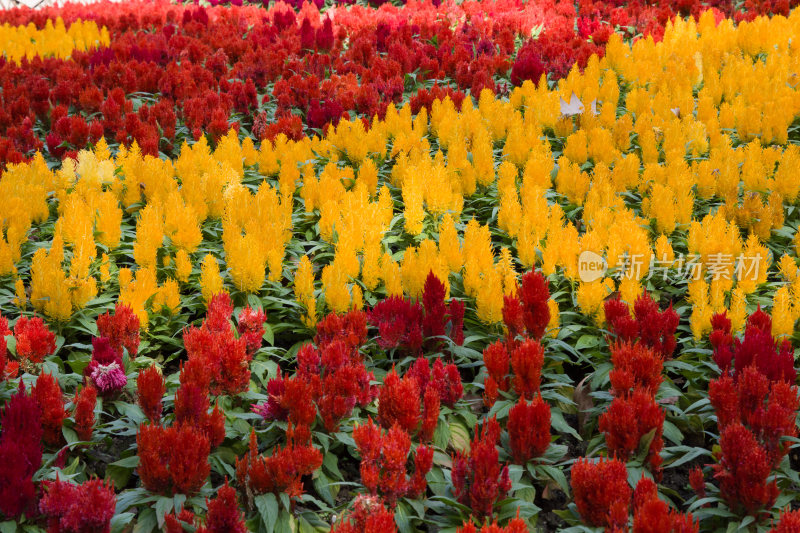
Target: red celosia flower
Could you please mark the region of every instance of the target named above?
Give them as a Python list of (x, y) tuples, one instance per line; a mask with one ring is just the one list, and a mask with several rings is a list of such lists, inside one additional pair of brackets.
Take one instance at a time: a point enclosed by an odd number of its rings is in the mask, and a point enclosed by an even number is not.
[(214, 394), (226, 394), (233, 395), (246, 391), (248, 386), (250, 377), (249, 364), (251, 358), (248, 354), (245, 339), (236, 339), (229, 325), (227, 330), (216, 331), (205, 325), (200, 328), (190, 328), (184, 332), (184, 344), (188, 354), (189, 360), (196, 359), (210, 371), (210, 391)]
[(19, 358), (35, 363), (41, 363), (47, 355), (51, 355), (56, 349), (55, 334), (49, 331), (41, 318), (35, 316), (29, 319), (23, 316), (18, 319), (14, 328), (14, 333), (16, 340), (16, 351)]
[(541, 377), (541, 373), (544, 362), (544, 354), (542, 346), (536, 341), (530, 339), (526, 339), (517, 346), (513, 351), (511, 355), (511, 364), (514, 375), (514, 388), (516, 393), (521, 397), (529, 399), (539, 392)]
[(634, 301), (632, 317), (627, 305), (618, 298), (606, 301), (604, 305), (605, 317), (611, 331), (622, 341), (633, 342), (638, 338), (643, 344), (653, 349), (663, 358), (671, 358), (676, 346), (675, 333), (680, 319), (670, 304), (669, 308), (660, 312), (658, 305), (646, 291)]
[(727, 425), (722, 431), (720, 438), (720, 453), (719, 462), (713, 466), (715, 472), (714, 477), (720, 484), (720, 493), (732, 510), (755, 514), (763, 508), (768, 508), (772, 506), (779, 492), (776, 482), (767, 482), (771, 469), (770, 460), (765, 450), (759, 444), (752, 432), (739, 423)]
[(511, 486), (508, 469), (499, 463), (499, 454), (496, 446), (499, 441), (501, 429), (495, 418), (485, 420), (480, 433), (477, 427), (470, 448), (469, 454), (459, 451), (453, 459), (452, 478), (455, 496), (460, 503), (471, 508), (477, 517), (492, 516), (494, 505), (505, 497)]
[(699, 498), (704, 498), (706, 493), (705, 488), (705, 480), (704, 475), (702, 470), (699, 466), (695, 466), (689, 473), (689, 481), (690, 485), (695, 492)]
[[(494, 386), (501, 391), (508, 391), (509, 383), (508, 375), (509, 371), (510, 357), (505, 345), (499, 341), (490, 345), (484, 349), (483, 354), (484, 364), (488, 374), (494, 383)], [(487, 390), (489, 388), (487, 383)]]
[(488, 523), (479, 530), (471, 520), (456, 530), (456, 533), (527, 533), (529, 528), (525, 521), (521, 519), (517, 516), (517, 517), (509, 521), (505, 527), (500, 527), (496, 520), (490, 524)]
[(800, 510), (791, 511), (787, 509), (781, 513), (779, 520), (778, 525), (771, 529), (769, 533), (795, 533), (800, 530)]
[(172, 514), (166, 514), (164, 517), (164, 530), (168, 533), (184, 533), (184, 523), (194, 527), (196, 521), (194, 513), (182, 507), (181, 511), (178, 515)]
[(273, 450), (271, 455), (266, 457), (259, 454), (255, 432), (251, 432), (249, 450), (244, 457), (236, 461), (236, 476), (247, 505), (252, 509), (254, 496), (271, 492), (277, 495), (283, 492), (293, 499), (301, 496), (303, 492), (301, 478), (312, 473), (322, 465), (322, 455), (319, 450), (309, 444), (299, 445), (295, 444), (293, 436), (293, 430), (291, 426), (287, 432), (287, 445), (282, 448), (278, 447)]
[(529, 41), (522, 46), (519, 50), (511, 72), (511, 83), (516, 86), (521, 86), (523, 82), (529, 80), (538, 85), (542, 75), (546, 73), (546, 69), (543, 62), (535, 41)]
[(391, 508), (400, 497), (418, 498), (423, 494), (427, 486), (425, 477), (432, 467), (433, 450), (423, 444), (415, 450), (415, 471), (409, 478), (406, 466), (411, 445), (410, 436), (400, 426), (395, 425), (385, 433), (369, 419), (367, 424), (356, 426), (352, 434), (361, 457), (361, 475), (364, 486), (374, 495), (380, 494)]
[(360, 494), (355, 499), (352, 512), (343, 516), (331, 529), (331, 533), (364, 533), (368, 532), (393, 533), (397, 532), (394, 515), (391, 511), (387, 510), (379, 498), (371, 495)]
[(438, 391), (434, 387), (430, 386), (425, 391), (423, 399), (423, 410), (422, 423), (420, 428), (418, 437), (421, 442), (428, 442), (432, 439), (438, 423), (440, 408), (440, 399)]
[(2, 316), (2, 313), (0, 313), (0, 338), (12, 334), (11, 330), (8, 327), (8, 319)]
[(665, 413), (652, 396), (646, 392), (636, 389), (628, 398), (618, 397), (614, 399), (606, 412), (601, 415), (599, 422), (599, 430), (605, 434), (606, 445), (610, 455), (614, 455), (623, 460), (628, 460), (638, 449), (643, 438), (652, 434), (652, 439), (649, 445), (647, 459), (654, 474), (658, 476), (661, 462), (660, 452), (663, 447), (663, 424), (665, 417)]
[(550, 407), (540, 396), (536, 396), (531, 403), (527, 403), (524, 399), (520, 399), (518, 403), (510, 409), (507, 426), (509, 434), (509, 442), (515, 463), (524, 464), (529, 460), (540, 456), (546, 451), (550, 443)]
[(127, 384), (127, 378), (122, 367), (122, 351), (114, 348), (110, 339), (105, 337), (94, 337), (92, 341), (93, 349), (91, 361), (84, 371), (84, 375), (89, 377), (100, 393), (106, 396), (118, 393)]
[(248, 355), (252, 356), (261, 346), (262, 337), (264, 333), (264, 329), (263, 325), (266, 320), (266, 314), (260, 309), (253, 309), (248, 307), (241, 311), (238, 320), (238, 334), (245, 339)]
[(230, 318), (233, 312), (233, 306), (230, 299), (230, 295), (226, 292), (221, 292), (212, 296), (207, 307), (206, 319), (204, 322), (205, 329), (213, 333), (225, 333), (231, 330)]
[(210, 472), (208, 457), (210, 450), (209, 439), (202, 429), (196, 429), (188, 425), (173, 426), (168, 428), (159, 426), (142, 424), (137, 435), (139, 462), (138, 473), (145, 488), (150, 491), (171, 496), (176, 493), (190, 495), (196, 493), (203, 485)]
[(398, 423), (408, 433), (415, 433), (419, 424), (421, 415), (419, 386), (415, 377), (407, 376), (401, 379), (393, 368), (386, 376), (378, 397), (378, 418), (383, 428), (389, 428)]
[(366, 341), (367, 335), (367, 314), (361, 311), (354, 310), (342, 315), (331, 313), (318, 322), (316, 326), (316, 335), (313, 341), (321, 348), (335, 340), (339, 340), (344, 342), (348, 349), (356, 351)]
[(297, 427), (310, 427), (316, 418), (317, 410), (313, 402), (314, 396), (313, 388), (310, 383), (298, 376), (291, 378), (281, 377), (279, 370), (278, 377), (270, 380), (267, 386), (269, 397), (268, 402), (255, 406), (252, 410), (268, 420), (287, 420)]
[[(614, 459), (602, 459), (597, 462), (591, 462), (581, 457), (571, 468), (571, 486), (578, 511), (585, 523), (597, 527), (609, 526), (614, 527), (626, 527), (627, 519), (632, 492), (627, 480), (627, 471), (624, 462)], [(624, 514), (624, 523), (619, 523), (617, 516), (612, 522), (611, 517), (612, 507), (623, 509), (625, 513), (617, 512), (613, 515)]]
[(41, 441), (43, 432), (40, 420), (40, 412), (35, 400), (25, 393), (24, 385), (20, 383), (18, 393), (12, 396), (5, 404), (0, 415), (0, 513), (9, 518), (16, 518), (29, 510), (35, 505), (36, 491), (32, 478), (41, 465), (42, 455)]
[[(0, 334), (0, 382), (11, 379), (17, 375), (19, 365), (18, 363), (9, 361), (8, 356), (6, 340), (2, 334)], [(5, 327), (1, 323), (0, 328)], [(0, 320), (4, 320), (1, 316)]]
[(97, 391), (94, 387), (88, 385), (83, 387), (76, 396), (74, 403), (75, 404), (73, 416), (75, 421), (75, 430), (81, 440), (86, 441), (91, 440), (95, 421), (94, 410), (96, 405)]
[(213, 448), (221, 444), (225, 437), (224, 416), (219, 410), (218, 406), (214, 407), (213, 411), (209, 414), (210, 404), (207, 391), (192, 382), (181, 384), (175, 394), (175, 425), (188, 425), (204, 433), (208, 439), (210, 446)]
[(675, 510), (671, 510), (667, 504), (658, 498), (657, 487), (650, 479), (643, 477), (639, 482), (634, 493), (634, 510), (633, 533), (697, 533), (699, 529), (699, 522), (694, 520), (691, 514), (682, 514)]
[(375, 304), (370, 312), (369, 317), (370, 322), (378, 327), (379, 335), (377, 339), (378, 345), (385, 349), (401, 348), (415, 354), (420, 352), (423, 342), (422, 324), (423, 320), (423, 307), (417, 302), (412, 302), (399, 296), (391, 296)]
[(663, 364), (661, 356), (653, 349), (640, 342), (632, 344), (628, 342), (612, 344), (611, 351), (611, 360), (614, 367), (608, 375), (612, 386), (612, 393), (617, 396), (625, 396), (635, 389), (641, 389), (654, 396), (657, 392), (662, 379), (661, 375)]
[(207, 500), (207, 509), (206, 524), (204, 530), (210, 533), (246, 533), (248, 530), (244, 519), (244, 515), (239, 509), (235, 490), (229, 486), (226, 478), (225, 484), (219, 488), (215, 499)]
[(130, 306), (118, 303), (115, 308), (114, 314), (105, 313), (97, 318), (98, 336), (108, 338), (113, 348), (118, 354), (121, 360), (123, 353), (123, 348), (125, 348), (131, 358), (135, 358), (137, 353), (140, 340), (139, 334), (140, 328), (140, 323), (139, 319)]
[(517, 292), (522, 304), (522, 310), (523, 320), (528, 335), (534, 339), (538, 339), (542, 337), (550, 320), (550, 313), (548, 303), (550, 294), (546, 278), (539, 272), (530, 271), (523, 275), (521, 279), (521, 284)]
[(162, 412), (162, 399), (166, 390), (165, 382), (162, 374), (156, 366), (154, 365), (140, 371), (137, 380), (137, 400), (138, 404), (149, 420), (153, 423), (159, 423)]
[(99, 479), (88, 480), (79, 486), (58, 480), (51, 482), (44, 481), (44, 494), (39, 503), (39, 510), (48, 520), (48, 533), (85, 533), (91, 531), (106, 533), (110, 532), (110, 522), (115, 512), (116, 498), (113, 486)]
[(67, 415), (64, 404), (63, 395), (57, 380), (52, 375), (43, 373), (38, 378), (31, 391), (31, 395), (39, 407), (41, 415), (41, 421), (44, 432), (44, 442), (51, 446), (58, 446), (62, 441), (62, 426), (63, 420)]

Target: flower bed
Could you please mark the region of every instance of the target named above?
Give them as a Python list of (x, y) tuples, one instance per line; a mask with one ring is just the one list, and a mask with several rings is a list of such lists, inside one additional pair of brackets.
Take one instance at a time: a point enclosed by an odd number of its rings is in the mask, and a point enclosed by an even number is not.
[[(0, 511), (3, 528), (58, 531), (503, 531), (554, 530), (711, 531), (732, 527), (793, 532), (800, 518), (788, 508), (797, 497), (797, 393), (794, 348), (800, 305), (798, 254), (798, 59), (795, 50), (800, 14), (753, 17), (785, 7), (766, 3), (667, 21), (667, 14), (701, 11), (691, 3), (629, 4), (636, 29), (606, 34), (591, 21), (614, 21), (623, 6), (590, 5), (479, 3), (336, 8), (185, 7), (162, 4), (87, 7), (2, 14), (14, 26), (32, 20), (19, 42), (31, 36), (41, 58), (2, 64), (4, 112), (24, 124), (6, 128), (7, 164), (0, 181)], [(53, 58), (48, 39), (56, 34), (75, 43), (70, 58)], [(573, 36), (572, 57), (551, 50), (565, 32)], [(92, 47), (90, 36), (108, 31), (110, 46)], [(357, 95), (377, 94), (367, 108)], [(629, 39), (642, 30), (658, 38)], [(62, 15), (63, 27), (45, 20)]]

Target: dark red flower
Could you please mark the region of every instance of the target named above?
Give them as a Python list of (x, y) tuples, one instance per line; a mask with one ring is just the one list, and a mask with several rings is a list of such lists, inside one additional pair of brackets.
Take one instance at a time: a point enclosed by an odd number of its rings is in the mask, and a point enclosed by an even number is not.
[(550, 442), (550, 407), (540, 396), (536, 396), (530, 404), (521, 398), (510, 410), (507, 425), (509, 436), (509, 443), (515, 463), (524, 464), (531, 459), (541, 456), (548, 449)]
[(218, 489), (216, 498), (207, 501), (207, 511), (205, 530), (209, 533), (246, 533), (248, 529), (245, 523), (244, 515), (239, 509), (236, 492), (228, 483), (227, 478), (225, 484)]
[(0, 412), (0, 511), (6, 517), (15, 518), (32, 509), (36, 502), (36, 491), (32, 478), (41, 465), (42, 457), (41, 443), (43, 432), (40, 420), (40, 412), (35, 400), (25, 393), (24, 385), (20, 383), (18, 392), (7, 401)]
[(94, 411), (96, 406), (97, 390), (93, 387), (88, 385), (81, 388), (80, 392), (76, 396), (74, 403), (75, 404), (73, 416), (75, 421), (75, 430), (80, 440), (87, 441), (91, 440), (95, 421)]
[(78, 485), (58, 480), (52, 482), (44, 481), (44, 494), (39, 503), (39, 510), (47, 518), (48, 526), (48, 533), (84, 533), (93, 532), (108, 533), (110, 529), (110, 522), (115, 512), (116, 498), (113, 486), (100, 479), (93, 479)]
[(544, 362), (544, 354), (542, 346), (536, 341), (530, 339), (526, 339), (517, 346), (511, 354), (511, 365), (514, 376), (514, 390), (521, 398), (530, 399), (539, 391), (541, 379), (541, 373)]

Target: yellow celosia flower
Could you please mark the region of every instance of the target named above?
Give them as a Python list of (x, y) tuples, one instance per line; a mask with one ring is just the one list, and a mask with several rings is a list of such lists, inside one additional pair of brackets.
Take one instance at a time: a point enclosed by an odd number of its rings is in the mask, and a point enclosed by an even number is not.
[(784, 285), (777, 289), (773, 296), (771, 313), (772, 321), (772, 336), (780, 340), (785, 337), (789, 337), (794, 333), (795, 314), (792, 308), (792, 302), (789, 291), (788, 286)]
[(27, 308), (27, 301), (28, 301), (26, 289), (24, 282), (20, 279), (15, 280), (15, 292), (14, 305), (18, 308), (23, 311)]
[(183, 283), (187, 282), (192, 271), (192, 263), (188, 253), (185, 249), (180, 249), (176, 252), (175, 259), (175, 276), (177, 280)]
[(609, 278), (604, 278), (588, 283), (580, 282), (577, 289), (576, 298), (578, 306), (583, 314), (592, 318), (598, 325), (602, 325), (605, 321), (603, 306), (604, 301), (615, 289), (613, 280)]
[(220, 274), (217, 259), (211, 254), (207, 254), (203, 260), (200, 279), (201, 291), (204, 300), (207, 304), (214, 295), (225, 291), (222, 278)]
[(550, 313), (550, 317), (547, 328), (547, 332), (548, 336), (555, 338), (558, 334), (560, 330), (560, 314), (559, 307), (557, 302), (551, 298), (547, 302), (549, 311)]
[(313, 270), (311, 262), (307, 256), (301, 256), (294, 278), (294, 292), (296, 299), (306, 310), (306, 314), (303, 318), (304, 323), (309, 327), (313, 327), (316, 323), (316, 299), (314, 295), (314, 279)]

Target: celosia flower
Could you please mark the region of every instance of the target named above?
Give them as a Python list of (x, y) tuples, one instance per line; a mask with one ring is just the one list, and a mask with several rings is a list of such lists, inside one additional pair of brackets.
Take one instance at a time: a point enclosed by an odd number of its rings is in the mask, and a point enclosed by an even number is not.
[(83, 387), (76, 396), (74, 403), (74, 411), (73, 415), (75, 422), (75, 430), (81, 440), (86, 441), (91, 440), (95, 421), (94, 410), (96, 405), (97, 391), (94, 387), (88, 385)]
[(721, 432), (719, 462), (713, 466), (715, 472), (714, 477), (719, 483), (721, 496), (732, 510), (749, 514), (755, 514), (763, 508), (771, 508), (780, 492), (775, 481), (767, 482), (771, 469), (771, 463), (765, 450), (760, 446), (752, 432), (740, 424), (734, 423), (725, 427)]
[(191, 382), (181, 384), (175, 394), (175, 425), (187, 425), (203, 432), (208, 439), (210, 446), (213, 448), (221, 444), (225, 436), (224, 416), (219, 410), (218, 406), (214, 407), (213, 411), (209, 414), (210, 404), (207, 391), (196, 384)]
[(322, 455), (319, 450), (310, 445), (298, 445), (294, 443), (293, 430), (291, 426), (287, 432), (287, 444), (284, 448), (276, 447), (270, 456), (266, 457), (259, 454), (255, 433), (251, 431), (249, 450), (244, 457), (236, 460), (236, 475), (240, 488), (243, 492), (245, 501), (249, 507), (253, 507), (252, 497), (271, 492), (276, 494), (285, 493), (292, 498), (299, 498), (303, 493), (301, 478), (312, 473), (322, 465)]
[(606, 412), (601, 415), (599, 422), (599, 430), (605, 434), (606, 446), (610, 454), (624, 460), (629, 459), (638, 449), (643, 437), (653, 435), (648, 448), (647, 460), (654, 474), (658, 477), (661, 461), (660, 452), (663, 447), (663, 424), (665, 417), (665, 413), (652, 396), (646, 392), (636, 389), (628, 398), (618, 397), (614, 399)]
[(95, 386), (103, 395), (107, 396), (112, 395), (121, 391), (127, 383), (127, 377), (124, 372), (119, 363), (113, 362), (107, 365), (97, 364), (91, 374), (90, 377)]
[(423, 318), (423, 308), (418, 302), (414, 303), (399, 296), (390, 296), (376, 304), (370, 312), (369, 317), (370, 322), (378, 327), (379, 333), (377, 340), (379, 346), (385, 349), (402, 348), (413, 354), (418, 353), (421, 349), (423, 342), (422, 322)]
[(667, 310), (659, 311), (658, 305), (647, 292), (643, 292), (634, 303), (632, 316), (627, 305), (619, 299), (605, 301), (604, 307), (606, 320), (612, 332), (623, 342), (633, 342), (637, 340), (656, 351), (662, 358), (671, 358), (676, 346), (675, 334), (679, 321), (679, 317), (672, 308), (671, 303)]
[(44, 494), (39, 503), (39, 510), (48, 519), (48, 533), (81, 533), (92, 531), (106, 533), (110, 532), (110, 522), (115, 513), (116, 499), (113, 486), (100, 479), (93, 479), (78, 485), (57, 480), (53, 482), (44, 481)]
[(488, 522), (480, 529), (477, 528), (471, 520), (456, 530), (456, 533), (527, 533), (529, 528), (526, 522), (517, 516), (517, 517), (509, 521), (505, 527), (500, 527), (496, 520), (490, 524)]
[(337, 521), (331, 529), (331, 533), (359, 533), (368, 532), (397, 533), (397, 528), (393, 512), (387, 510), (379, 498), (371, 495), (359, 494), (354, 500), (352, 512), (342, 516), (341, 520)]
[(317, 323), (316, 331), (316, 335), (314, 339), (315, 344), (321, 348), (335, 340), (339, 340), (344, 342), (348, 349), (356, 351), (366, 341), (367, 335), (367, 314), (361, 311), (351, 311), (343, 315), (338, 315), (332, 312)]
[(418, 384), (416, 379), (410, 376), (406, 376), (401, 379), (393, 368), (386, 376), (378, 396), (378, 420), (383, 428), (390, 428), (397, 424), (407, 432), (412, 433), (416, 432), (421, 418), (420, 393)]
[(475, 515), (481, 517), (491, 516), (495, 504), (503, 499), (511, 488), (511, 482), (509, 477), (508, 468), (499, 464), (499, 454), (496, 446), (499, 441), (501, 429), (495, 418), (485, 420), (480, 432), (476, 426), (474, 435), (468, 454), (460, 451), (453, 458), (452, 479), (455, 496), (460, 503), (471, 508)]
[(705, 486), (705, 478), (702, 470), (699, 466), (695, 466), (689, 473), (689, 483), (692, 488), (695, 492), (699, 498), (704, 498), (706, 493)]
[(138, 473), (143, 485), (148, 491), (171, 496), (177, 493), (192, 495), (201, 488), (210, 472), (208, 457), (210, 450), (209, 439), (203, 431), (187, 425), (168, 427), (141, 424), (137, 436), (137, 443), (139, 460)]
[(253, 309), (248, 307), (241, 311), (238, 320), (238, 334), (245, 339), (248, 353), (251, 357), (261, 346), (262, 338), (264, 331), (263, 325), (266, 320), (266, 314), (260, 309)]
[(0, 511), (5, 517), (15, 518), (30, 510), (36, 503), (36, 491), (32, 478), (41, 465), (42, 457), (41, 443), (43, 432), (40, 420), (40, 412), (35, 400), (25, 393), (24, 385), (20, 382), (19, 391), (6, 402), (0, 414)]
[(509, 442), (515, 463), (524, 464), (531, 459), (538, 457), (546, 451), (550, 443), (550, 407), (540, 396), (536, 396), (530, 404), (521, 398), (509, 411), (509, 416), (507, 426), (509, 434)]
[(35, 316), (29, 319), (23, 316), (19, 318), (14, 327), (14, 333), (16, 340), (16, 351), (19, 358), (32, 363), (41, 363), (47, 355), (51, 355), (56, 349), (55, 334), (49, 331), (41, 318)]
[(63, 395), (57, 380), (52, 375), (43, 373), (38, 378), (31, 391), (31, 396), (38, 406), (41, 414), (41, 421), (44, 432), (44, 442), (51, 446), (58, 446), (62, 440), (62, 426), (63, 420), (67, 415), (64, 403)]
[(408, 477), (406, 465), (411, 445), (411, 441), (407, 432), (396, 424), (385, 433), (369, 419), (367, 424), (356, 426), (353, 432), (353, 437), (361, 457), (361, 476), (363, 485), (374, 495), (380, 495), (391, 509), (401, 497), (418, 498), (423, 494), (427, 486), (425, 477), (432, 467), (433, 449), (423, 445), (417, 448), (414, 455), (415, 469), (412, 475)]
[[(485, 386), (487, 393), (489, 397), (490, 387), (489, 381), (490, 379), (495, 390), (508, 391), (509, 381), (508, 377), (510, 362), (510, 357), (506, 348), (502, 342), (499, 341), (490, 345), (484, 349), (483, 354), (484, 364), (486, 368), (488, 375)], [(494, 397), (486, 404), (490, 405), (494, 403)]]
[(536, 341), (527, 339), (517, 345), (511, 354), (511, 365), (514, 376), (514, 388), (516, 393), (522, 398), (529, 399), (539, 392), (541, 377), (541, 373), (544, 362), (544, 354), (542, 346)]
[(238, 503), (235, 490), (229, 486), (226, 478), (225, 484), (218, 489), (216, 498), (210, 500), (206, 500), (208, 511), (206, 517), (206, 522), (204, 530), (210, 533), (246, 533), (248, 529), (245, 523), (244, 515), (239, 509)]
[(788, 508), (781, 513), (777, 526), (770, 530), (770, 533), (793, 533), (800, 530), (800, 510), (791, 511)]
[(118, 354), (121, 360), (123, 353), (123, 348), (125, 348), (131, 358), (135, 357), (138, 351), (140, 339), (139, 333), (140, 329), (140, 322), (138, 317), (130, 306), (118, 303), (115, 307), (114, 315), (106, 313), (97, 317), (98, 336), (108, 338), (112, 347)]
[(423, 398), (423, 411), (421, 427), (420, 426), (418, 437), (421, 442), (428, 442), (432, 439), (438, 423), (440, 408), (440, 398), (439, 393), (433, 386), (426, 388)]
[(628, 342), (612, 344), (611, 351), (611, 360), (614, 367), (609, 373), (609, 377), (612, 387), (612, 393), (617, 396), (626, 396), (636, 389), (641, 389), (655, 396), (662, 380), (661, 374), (663, 366), (662, 358), (656, 351), (640, 342), (632, 344)]
[[(627, 480), (627, 470), (623, 462), (615, 459), (604, 459), (594, 462), (581, 458), (573, 464), (571, 471), (571, 485), (575, 502), (582, 519), (589, 525), (597, 527), (623, 527), (627, 525), (628, 513), (632, 492)], [(619, 507), (624, 513), (617, 512), (613, 514), (624, 514), (624, 522), (620, 523), (617, 519), (611, 521), (612, 507)]]
[(159, 423), (162, 412), (162, 401), (166, 388), (165, 382), (162, 374), (156, 366), (154, 365), (140, 371), (137, 380), (137, 402), (140, 407), (147, 417), (152, 423)]

